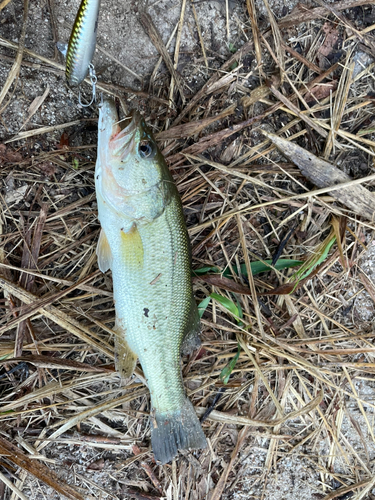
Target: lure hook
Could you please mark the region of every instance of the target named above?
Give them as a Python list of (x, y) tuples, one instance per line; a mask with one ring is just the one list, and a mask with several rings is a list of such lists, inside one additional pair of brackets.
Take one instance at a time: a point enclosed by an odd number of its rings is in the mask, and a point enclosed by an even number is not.
[(81, 93), (79, 90), (79, 95), (78, 100), (81, 107), (88, 107), (92, 105), (95, 102), (96, 98), (96, 90), (97, 78), (94, 66), (91, 62), (88, 67), (89, 67), (89, 74), (90, 82), (92, 86), (92, 97), (90, 103), (86, 104), (83, 104), (81, 100)]

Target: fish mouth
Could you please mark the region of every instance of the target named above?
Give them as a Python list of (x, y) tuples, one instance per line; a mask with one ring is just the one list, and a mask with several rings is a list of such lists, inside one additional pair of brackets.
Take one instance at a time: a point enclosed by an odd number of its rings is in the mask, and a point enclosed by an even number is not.
[(98, 144), (105, 151), (109, 147), (110, 154), (119, 157), (122, 161), (128, 154), (136, 152), (136, 140), (143, 135), (143, 120), (140, 114), (134, 110), (125, 118), (120, 121), (114, 100), (106, 99), (100, 108), (99, 115), (99, 139)]
[(113, 154), (123, 160), (130, 154), (136, 154), (136, 146), (142, 134), (142, 116), (136, 111), (132, 111), (129, 116), (115, 124), (116, 129), (111, 139), (111, 149)]

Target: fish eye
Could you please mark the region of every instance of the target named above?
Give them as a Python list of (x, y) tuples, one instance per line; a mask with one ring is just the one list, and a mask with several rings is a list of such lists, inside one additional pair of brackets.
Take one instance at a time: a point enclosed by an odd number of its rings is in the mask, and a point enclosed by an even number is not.
[(143, 158), (148, 158), (152, 157), (155, 153), (155, 147), (153, 143), (149, 141), (145, 140), (140, 142), (138, 149), (139, 155)]

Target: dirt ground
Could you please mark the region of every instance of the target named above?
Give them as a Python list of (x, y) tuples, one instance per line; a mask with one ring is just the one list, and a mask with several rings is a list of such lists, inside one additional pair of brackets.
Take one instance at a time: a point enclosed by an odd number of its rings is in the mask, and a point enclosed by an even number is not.
[[(33, 476), (6, 456), (0, 459), (0, 499), (26, 498), (32, 500), (65, 498), (56, 483), (72, 485), (83, 499), (290, 500), (375, 499), (374, 372), (375, 235), (373, 222), (343, 207), (330, 193), (303, 195), (314, 188), (293, 163), (272, 148), (258, 129), (285, 134), (314, 155), (325, 158), (356, 180), (374, 173), (373, 99), (375, 95), (373, 71), (375, 56), (375, 7), (371, 4), (347, 2), (347, 9), (335, 10), (336, 2), (308, 22), (283, 23), (298, 2), (255, 0), (254, 10), (261, 41), (256, 45), (247, 3), (231, 0), (203, 0), (186, 3), (177, 69), (183, 83), (185, 103), (175, 87), (170, 99), (171, 77), (163, 61), (154, 73), (160, 55), (139, 22), (141, 2), (102, 0), (94, 65), (99, 80), (110, 94), (119, 96), (125, 109), (139, 108), (155, 133), (179, 188), (192, 244), (193, 269), (216, 266), (220, 272), (246, 262), (246, 251), (251, 261), (271, 259), (290, 230), (281, 258), (304, 260), (316, 254), (331, 229), (333, 215), (346, 221), (342, 253), (335, 242), (320, 272), (289, 295), (265, 295), (254, 301), (246, 275), (236, 274), (236, 285), (248, 288), (248, 295), (208, 276), (193, 279), (198, 303), (213, 292), (224, 296), (243, 311), (242, 323), (218, 301), (212, 300), (202, 319), (202, 350), (182, 360), (187, 392), (201, 415), (222, 387), (225, 393), (203, 426), (210, 448), (181, 454), (171, 465), (159, 466), (153, 461), (148, 427), (149, 399), (139, 371), (124, 387), (114, 371), (112, 286), (110, 275), (97, 272), (95, 249), (99, 229), (94, 191), (97, 107), (79, 108), (77, 89), (68, 89), (55, 41), (67, 42), (79, 4), (78, 0), (33, 0), (29, 5), (23, 58), (19, 74), (0, 103), (0, 165), (1, 191), (0, 248), (1, 280), (0, 361), (5, 364), (0, 374), (0, 435), (42, 466)], [(0, 3), (0, 90), (5, 87), (22, 33), (23, 1), (12, 0), (4, 7)], [(184, 1), (160, 0), (148, 3), (148, 10), (166, 45), (179, 22)], [(325, 157), (326, 138), (318, 127), (332, 126), (336, 89), (344, 103), (335, 145)], [(254, 276), (255, 291), (263, 293), (282, 285), (292, 273), (286, 270)], [(20, 327), (12, 323), (41, 297), (48, 301), (23, 320), (24, 338), (17, 356), (21, 368), (12, 373)], [(236, 353), (238, 341), (242, 352), (226, 387), (219, 375)], [(299, 115), (285, 104), (268, 112), (282, 98), (299, 92)], [(338, 67), (307, 94), (303, 94), (311, 80), (338, 62)], [(212, 121), (191, 132), (172, 128), (213, 117)], [(49, 482), (41, 479), (43, 465), (56, 473)], [(315, 106), (309, 123), (300, 119), (307, 106)], [(347, 94), (340, 86), (349, 67), (351, 72)], [(22, 288), (35, 295), (28, 302), (18, 294)], [(176, 34), (167, 47), (174, 61)], [(212, 83), (200, 97), (199, 90), (212, 77)], [(91, 89), (86, 82), (81, 91), (89, 99)], [(309, 10), (324, 5), (306, 1)], [(181, 115), (198, 94), (196, 105)], [(269, 91), (273, 85), (281, 91), (281, 97)], [(36, 264), (30, 257), (29, 247), (36, 251)], [(232, 106), (226, 117), (213, 118)], [(257, 59), (257, 47), (261, 49), (261, 71)], [(74, 289), (74, 284), (87, 277), (84, 285)], [(50, 297), (72, 286), (66, 295)], [(374, 179), (364, 185), (373, 192)], [(287, 75), (280, 81), (280, 66)]]

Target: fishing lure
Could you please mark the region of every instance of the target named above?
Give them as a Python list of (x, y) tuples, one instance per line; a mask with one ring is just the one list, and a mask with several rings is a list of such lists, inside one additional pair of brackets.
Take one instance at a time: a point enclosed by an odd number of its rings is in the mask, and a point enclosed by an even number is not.
[(92, 101), (86, 105), (82, 104), (79, 96), (79, 101), (82, 106), (90, 106), (95, 99), (95, 94), (97, 79), (92, 61), (95, 52), (99, 11), (100, 5), (100, 0), (82, 0), (76, 17), (68, 44), (58, 44), (59, 49), (66, 58), (66, 78), (70, 86), (79, 86), (89, 73), (91, 83), (93, 87), (93, 92)]

